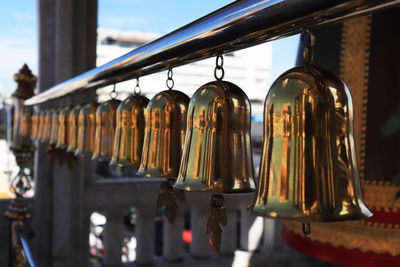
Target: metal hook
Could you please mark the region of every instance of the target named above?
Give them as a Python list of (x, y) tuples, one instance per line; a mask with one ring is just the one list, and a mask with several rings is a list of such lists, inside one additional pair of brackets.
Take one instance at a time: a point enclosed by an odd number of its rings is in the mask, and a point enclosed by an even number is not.
[(113, 87), (113, 88), (109, 95), (112, 99), (115, 99), (117, 96), (118, 95), (116, 91), (116, 85), (114, 82)]
[(140, 95), (141, 93), (141, 89), (139, 85), (139, 78), (136, 78), (136, 85), (134, 89), (135, 96), (136, 95)]
[[(224, 77), (224, 70), (223, 66), (224, 62), (222, 54), (218, 54), (216, 58), (216, 66), (214, 70), (214, 76), (216, 80), (221, 81)], [(220, 75), (219, 77), (217, 71), (221, 71)]]
[(173, 72), (171, 66), (168, 70), (166, 84), (169, 90), (172, 90), (173, 86), (174, 88)]
[(301, 34), (301, 41), (303, 48), (303, 58), (306, 65), (310, 65), (312, 63), (313, 59), (313, 48), (315, 45), (315, 36), (310, 29), (304, 29), (302, 33)]

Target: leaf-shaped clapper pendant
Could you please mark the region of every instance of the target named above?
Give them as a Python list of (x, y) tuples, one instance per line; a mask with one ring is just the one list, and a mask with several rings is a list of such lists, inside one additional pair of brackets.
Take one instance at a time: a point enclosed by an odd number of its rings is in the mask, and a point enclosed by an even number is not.
[(211, 212), (206, 225), (206, 232), (208, 235), (211, 234), (211, 240), (214, 247), (218, 254), (220, 250), (221, 238), (221, 234), (222, 232), (221, 225), (227, 225), (227, 216), (225, 207), (223, 207), (224, 203), (224, 199), (223, 195), (213, 194), (210, 199), (210, 208)]
[(171, 184), (169, 179), (168, 181), (162, 182), (160, 186), (160, 187), (162, 191), (159, 195), (157, 199), (157, 207), (160, 208), (164, 207), (164, 213), (168, 220), (170, 224), (173, 224), (177, 214), (178, 204), (178, 203), (183, 204), (185, 203), (185, 198), (184, 191), (179, 189), (173, 188)]

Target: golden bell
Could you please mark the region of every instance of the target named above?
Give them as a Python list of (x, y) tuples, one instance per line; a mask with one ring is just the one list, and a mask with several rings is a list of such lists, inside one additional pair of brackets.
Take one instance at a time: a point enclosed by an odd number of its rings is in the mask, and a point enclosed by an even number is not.
[(50, 140), (52, 124), (51, 126), (52, 116), (54, 110), (52, 109), (45, 112), (44, 123), (43, 131), (41, 141), (44, 142), (45, 142)]
[(24, 111), (21, 117), (19, 130), (21, 136), (29, 136), (31, 135), (32, 125), (32, 117), (31, 110), (28, 110)]
[(81, 109), (81, 105), (78, 105), (73, 108), (69, 114), (68, 119), (68, 125), (67, 144), (68, 142), (67, 152), (75, 152), (78, 145), (78, 123), (79, 113)]
[(145, 118), (146, 111), (149, 99), (140, 95), (132, 95), (125, 99), (118, 107), (116, 115), (116, 127), (113, 150), (112, 159), (110, 163), (111, 165), (126, 166), (139, 166), (141, 158), (144, 138)]
[(39, 124), (40, 112), (37, 110), (35, 110), (32, 115), (31, 121), (32, 119), (32, 124), (31, 135), (30, 135), (32, 139), (36, 139), (38, 138), (39, 128)]
[(114, 99), (112, 99), (103, 103), (97, 108), (96, 115), (96, 125), (95, 138), (94, 151), (92, 159), (95, 159), (99, 161), (108, 161), (111, 159), (113, 148), (114, 137), (116, 125), (116, 111), (121, 101)]
[(75, 153), (76, 156), (92, 156), (94, 152), (95, 136), (95, 121), (96, 111), (99, 104), (92, 102), (83, 106), (79, 113), (78, 120), (78, 140), (77, 147)]
[(64, 107), (60, 112), (58, 118), (58, 128), (57, 137), (56, 148), (65, 149), (67, 148), (68, 132), (68, 119), (70, 112), (70, 108), (68, 107)]
[(55, 144), (57, 143), (58, 133), (58, 124), (59, 110), (54, 110), (52, 114), (51, 115), (51, 130), (49, 142), (51, 144)]
[(372, 215), (364, 203), (362, 196), (353, 137), (353, 111), (351, 95), (345, 83), (333, 73), (320, 67), (302, 66), (293, 68), (280, 76), (273, 84), (266, 98), (264, 113), (264, 135), (258, 189), (256, 198), (250, 209), (260, 215), (280, 219), (292, 219), (304, 222), (321, 221), (340, 221), (366, 218)]
[(39, 121), (38, 135), (37, 139), (41, 141), (45, 140), (44, 139), (45, 133), (45, 124), (47, 113), (47, 111), (42, 110), (41, 112), (40, 110)]
[(254, 175), (250, 134), (251, 120), (251, 110), (250, 103), (246, 95), (238, 86), (226, 81), (214, 81), (201, 86), (194, 94), (189, 105), (186, 137), (178, 179), (173, 187), (188, 191), (200, 191), (215, 194), (244, 193), (255, 191)]
[(146, 122), (141, 163), (137, 174), (149, 177), (162, 177), (170, 179), (176, 179), (179, 171), (179, 167), (181, 158), (186, 127), (186, 116), (189, 100), (188, 96), (179, 91), (173, 90), (166, 90), (155, 95), (150, 101), (147, 107)]

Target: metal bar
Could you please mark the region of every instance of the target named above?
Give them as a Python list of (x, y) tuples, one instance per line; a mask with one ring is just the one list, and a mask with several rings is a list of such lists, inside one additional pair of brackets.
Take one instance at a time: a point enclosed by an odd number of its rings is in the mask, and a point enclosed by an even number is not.
[(156, 40), (140, 47), (102, 66), (95, 68), (59, 84), (25, 101), (25, 105), (33, 105), (64, 96), (81, 89), (95, 88), (131, 79), (167, 69), (169, 66), (174, 67), (210, 57), (220, 53), (230, 52), (298, 33), (305, 27), (311, 28), (340, 21), (349, 17), (362, 15), (400, 4), (400, 0), (351, 0), (347, 1), (341, 0), (245, 0), (234, 2)]

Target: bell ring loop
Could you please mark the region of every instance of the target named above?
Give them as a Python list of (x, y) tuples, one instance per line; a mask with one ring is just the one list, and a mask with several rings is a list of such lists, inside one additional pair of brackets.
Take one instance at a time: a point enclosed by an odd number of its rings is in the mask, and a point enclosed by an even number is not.
[(174, 86), (173, 73), (172, 69), (170, 68), (168, 71), (167, 76), (166, 85), (169, 90), (172, 90)]
[(224, 69), (222, 67), (216, 66), (218, 67), (215, 67), (214, 71), (214, 75), (215, 79), (220, 81), (221, 80), (224, 78)]
[(301, 35), (301, 41), (303, 48), (303, 57), (305, 64), (309, 65), (310, 64), (312, 63), (313, 59), (313, 48), (315, 45), (315, 37), (313, 33), (308, 29), (304, 29), (304, 30)]
[(139, 78), (137, 78), (136, 81), (136, 85), (134, 89), (134, 94), (138, 96), (139, 95), (141, 94), (141, 89), (139, 85)]

